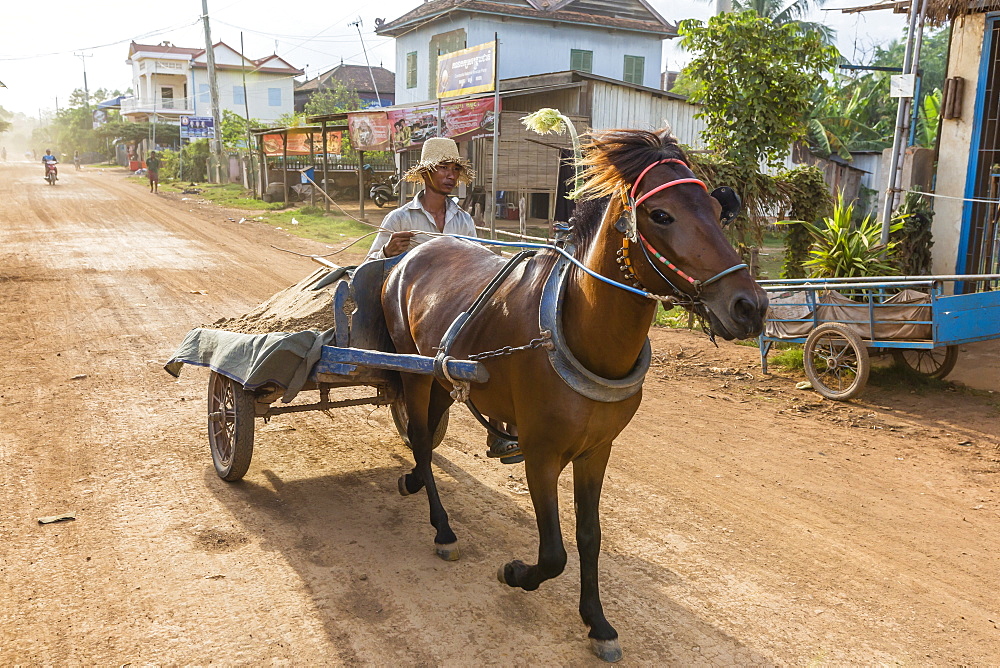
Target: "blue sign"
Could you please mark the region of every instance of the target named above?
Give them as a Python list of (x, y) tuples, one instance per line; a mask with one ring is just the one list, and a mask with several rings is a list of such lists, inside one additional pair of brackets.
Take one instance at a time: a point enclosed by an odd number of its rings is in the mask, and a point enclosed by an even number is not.
[(215, 139), (214, 121), (213, 117), (180, 116), (180, 138), (197, 139), (207, 138), (211, 139)]

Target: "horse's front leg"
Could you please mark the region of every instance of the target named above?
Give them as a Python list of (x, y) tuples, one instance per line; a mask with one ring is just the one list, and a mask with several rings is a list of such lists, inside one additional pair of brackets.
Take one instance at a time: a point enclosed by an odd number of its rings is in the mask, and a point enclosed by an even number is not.
[(512, 561), (499, 568), (497, 575), (499, 580), (508, 585), (530, 591), (537, 589), (541, 583), (562, 573), (566, 565), (567, 555), (563, 544), (559, 519), (557, 488), (558, 478), (564, 465), (557, 457), (548, 455), (527, 455), (529, 449), (525, 449), (525, 465), (527, 482), (536, 516), (539, 538), (538, 561), (536, 565), (528, 565), (519, 560)]
[(451, 528), (447, 514), (441, 502), (432, 470), (433, 433), (451, 402), (447, 392), (428, 377), (403, 375), (404, 393), (409, 419), (407, 433), (413, 452), (415, 468), (401, 480), (400, 491), (414, 492), (425, 486), (427, 492), (430, 512), (430, 522), (436, 529), (435, 548), (437, 555), (448, 561), (457, 560), (460, 556), (457, 538)]
[(589, 635), (593, 651), (604, 661), (614, 662), (623, 658), (617, 632), (605, 617), (600, 597), (598, 578), (598, 565), (601, 542), (601, 531), (599, 513), (599, 504), (605, 472), (611, 449), (610, 443), (573, 462), (574, 494), (576, 509), (576, 535), (580, 560), (581, 589), (579, 610), (584, 623), (590, 627)]

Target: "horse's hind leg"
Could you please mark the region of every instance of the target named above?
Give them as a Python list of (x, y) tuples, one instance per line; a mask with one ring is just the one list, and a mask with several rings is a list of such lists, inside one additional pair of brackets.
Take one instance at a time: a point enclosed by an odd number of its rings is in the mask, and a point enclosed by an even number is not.
[(451, 402), (447, 392), (428, 376), (403, 375), (403, 381), (405, 398), (409, 420), (407, 432), (415, 460), (415, 469), (406, 476), (400, 487), (409, 490), (426, 487), (430, 509), (430, 523), (436, 528), (435, 547), (438, 555), (448, 561), (460, 558), (457, 539), (451, 528), (436, 487), (431, 464), (433, 446), (432, 437), (433, 431)]
[(609, 445), (573, 462), (574, 492), (576, 511), (576, 535), (580, 560), (581, 582), (580, 613), (583, 620), (590, 628), (589, 634), (593, 651), (603, 660), (613, 662), (622, 659), (622, 652), (616, 631), (606, 619), (600, 599), (598, 580), (598, 564), (601, 541), (601, 531), (599, 515), (599, 503), (605, 472), (611, 449)]

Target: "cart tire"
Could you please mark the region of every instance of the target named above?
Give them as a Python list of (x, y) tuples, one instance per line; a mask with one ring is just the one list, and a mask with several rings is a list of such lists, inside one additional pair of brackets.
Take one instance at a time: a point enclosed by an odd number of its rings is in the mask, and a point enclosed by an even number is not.
[(867, 349), (860, 337), (841, 323), (824, 323), (810, 333), (804, 346), (803, 356), (806, 375), (815, 390), (828, 399), (842, 401), (853, 398), (861, 391), (867, 382), (871, 365)]
[(893, 361), (898, 365), (908, 367), (914, 371), (930, 378), (943, 379), (955, 368), (959, 352), (958, 346), (950, 345), (943, 348), (925, 349), (892, 349)]
[[(405, 445), (412, 450), (407, 433), (408, 421), (408, 416), (404, 400), (401, 395), (397, 400), (393, 401), (389, 406), (392, 418), (397, 431)], [(449, 414), (447, 411), (444, 415), (435, 432), (432, 441), (432, 448), (437, 448), (443, 440), (446, 433), (449, 422)]]
[(253, 455), (255, 409), (253, 393), (245, 390), (240, 384), (225, 376), (213, 371), (210, 376), (208, 391), (208, 431), (211, 454), (216, 471), (221, 479), (232, 482), (242, 479), (248, 470)]

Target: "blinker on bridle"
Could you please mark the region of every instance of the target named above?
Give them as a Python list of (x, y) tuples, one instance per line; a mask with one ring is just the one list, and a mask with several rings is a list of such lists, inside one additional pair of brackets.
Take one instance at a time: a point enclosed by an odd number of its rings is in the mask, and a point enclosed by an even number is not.
[[(684, 298), (690, 296), (681, 290), (659, 268), (653, 257), (687, 282), (695, 291), (694, 298), (698, 302), (702, 289), (730, 274), (748, 267), (745, 263), (735, 265), (702, 282), (693, 278), (657, 251), (637, 229), (636, 214), (638, 205), (654, 194), (670, 187), (688, 183), (700, 185), (708, 193), (707, 185), (698, 178), (681, 178), (661, 184), (636, 199), (636, 194), (643, 178), (653, 167), (666, 163), (675, 163), (688, 167), (684, 161), (671, 158), (652, 163), (645, 168), (636, 179), (629, 193), (622, 192), (624, 211), (614, 227), (624, 235), (622, 248), (618, 253), (618, 262), (627, 280), (632, 280), (638, 288), (641, 284), (633, 270), (629, 253), (629, 242), (638, 243), (644, 254), (656, 273), (677, 293)], [(724, 206), (721, 222), (723, 226), (735, 218), (739, 210), (739, 198), (731, 188), (719, 188), (709, 194), (718, 199)]]

